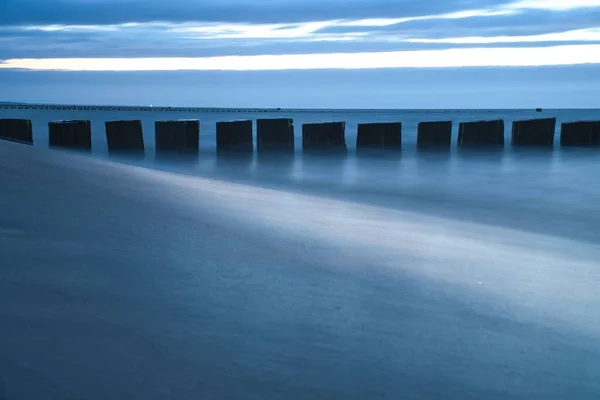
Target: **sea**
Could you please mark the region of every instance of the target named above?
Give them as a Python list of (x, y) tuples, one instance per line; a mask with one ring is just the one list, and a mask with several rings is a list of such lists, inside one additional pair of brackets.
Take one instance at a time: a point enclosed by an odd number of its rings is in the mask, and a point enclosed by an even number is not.
[[(600, 150), (560, 148), (560, 123), (600, 119), (600, 110), (314, 110), (167, 112), (146, 111), (0, 110), (0, 118), (27, 118), (33, 122), (34, 147), (0, 141), (0, 399), (565, 399), (600, 399)], [(217, 157), (215, 131), (217, 121), (285, 117), (294, 119), (296, 151), (292, 157)], [(197, 157), (157, 158), (154, 149), (154, 121), (197, 118), (200, 122), (200, 151)], [(301, 154), (302, 123), (345, 121), (349, 153), (344, 157), (312, 156)], [(402, 151), (392, 154), (356, 155), (356, 125), (367, 122), (402, 122)], [(462, 152), (456, 146), (459, 122), (504, 119), (506, 148), (498, 151)], [(104, 121), (141, 119), (146, 152), (141, 158), (108, 155)], [(510, 147), (511, 121), (556, 116), (555, 149), (517, 149)], [(92, 153), (48, 149), (48, 121), (88, 119), (92, 121)], [(416, 151), (416, 126), (421, 121), (453, 120), (452, 148), (447, 152), (424, 153)]]
[(459, 123), (482, 120), (501, 119), (505, 120), (507, 150), (510, 150), (510, 133), (512, 121), (518, 120), (555, 117), (557, 121), (555, 139), (557, 144), (560, 139), (560, 123), (582, 120), (600, 120), (600, 109), (545, 109), (538, 113), (535, 109), (517, 110), (322, 110), (316, 109), (296, 110), (253, 110), (246, 112), (241, 109), (208, 109), (204, 112), (200, 111), (171, 112), (167, 111), (98, 111), (23, 109), (0, 109), (0, 118), (24, 118), (32, 120), (35, 146), (48, 146), (48, 121), (82, 119), (91, 121), (92, 126), (93, 156), (102, 156), (107, 154), (107, 149), (104, 122), (115, 120), (142, 120), (146, 150), (151, 159), (154, 155), (154, 122), (162, 120), (187, 119), (196, 119), (200, 121), (200, 149), (210, 154), (216, 149), (216, 123), (221, 121), (250, 120), (265, 118), (292, 118), (295, 124), (296, 142), (296, 152), (301, 153), (301, 127), (303, 123), (322, 122), (346, 122), (346, 140), (349, 151), (355, 150), (357, 126), (359, 123), (380, 122), (403, 122), (403, 153), (414, 153), (416, 149), (416, 131), (418, 122), (435, 121), (453, 121), (453, 147), (456, 147), (456, 137)]

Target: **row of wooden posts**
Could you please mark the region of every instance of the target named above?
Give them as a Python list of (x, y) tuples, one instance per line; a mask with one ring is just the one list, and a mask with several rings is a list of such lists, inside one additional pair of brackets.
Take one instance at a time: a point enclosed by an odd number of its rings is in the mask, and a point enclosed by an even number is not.
[[(198, 120), (155, 121), (155, 140), (157, 152), (198, 152), (199, 147), (200, 125)], [(294, 127), (293, 118), (257, 119), (257, 152), (294, 152)], [(344, 122), (302, 124), (302, 147), (304, 152), (323, 151), (347, 151)], [(358, 123), (356, 150), (369, 149), (401, 150), (402, 145), (402, 122), (386, 123)], [(457, 141), (458, 147), (504, 147), (504, 120), (499, 120), (460, 122)], [(49, 146), (92, 151), (91, 123), (87, 120), (49, 122)], [(516, 146), (552, 147), (554, 142), (556, 118), (513, 121), (511, 145)], [(105, 123), (106, 135), (109, 152), (145, 152), (141, 120), (111, 121)], [(253, 120), (216, 122), (216, 138), (217, 152), (253, 152)], [(560, 140), (561, 146), (600, 147), (600, 121), (576, 121), (562, 124)], [(417, 144), (418, 149), (428, 148), (449, 149), (451, 145), (452, 121), (418, 123)], [(32, 125), (29, 119), (0, 119), (0, 138), (33, 144)]]

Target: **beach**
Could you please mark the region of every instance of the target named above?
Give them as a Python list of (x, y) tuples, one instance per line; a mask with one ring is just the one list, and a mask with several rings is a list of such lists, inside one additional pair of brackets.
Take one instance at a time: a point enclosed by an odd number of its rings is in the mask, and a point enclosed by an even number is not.
[[(595, 186), (583, 184), (598, 167), (592, 155), (482, 159), (454, 156), (439, 161), (414, 157), (388, 161), (296, 159), (287, 167), (254, 161), (250, 164), (209, 159), (190, 166), (123, 162), (4, 142), (0, 144), (0, 251), (3, 260), (0, 278), (0, 376), (5, 398), (74, 399), (370, 398), (562, 398), (595, 399), (600, 391), (600, 302), (596, 293), (600, 279), (597, 215), (591, 213)], [(537, 198), (536, 205), (514, 202), (529, 196)], [(572, 188), (571, 197), (564, 193), (564, 185)], [(554, 190), (563, 196), (545, 196)], [(398, 185), (388, 184), (394, 175)]]

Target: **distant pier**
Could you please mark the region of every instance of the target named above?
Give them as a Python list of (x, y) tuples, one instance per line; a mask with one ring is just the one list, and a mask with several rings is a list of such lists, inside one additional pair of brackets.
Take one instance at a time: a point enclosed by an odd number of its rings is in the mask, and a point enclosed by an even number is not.
[(259, 108), (218, 108), (196, 107), (167, 107), (145, 106), (114, 106), (92, 105), (68, 105), (28, 104), (0, 104), (0, 109), (11, 110), (43, 110), (66, 111), (114, 111), (137, 112), (185, 112), (198, 113), (202, 112), (221, 113), (272, 113), (283, 112), (278, 108), (271, 109)]

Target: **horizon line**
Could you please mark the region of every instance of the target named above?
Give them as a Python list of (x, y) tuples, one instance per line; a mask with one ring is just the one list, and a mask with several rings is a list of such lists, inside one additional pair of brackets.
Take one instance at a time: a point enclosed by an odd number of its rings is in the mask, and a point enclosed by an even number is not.
[(44, 107), (73, 108), (96, 108), (100, 109), (121, 108), (131, 109), (132, 108), (154, 110), (158, 112), (162, 109), (169, 112), (169, 109), (182, 110), (201, 110), (205, 112), (212, 110), (230, 110), (233, 112), (242, 112), (256, 110), (271, 112), (304, 111), (412, 111), (536, 111), (538, 108), (542, 110), (599, 110), (600, 106), (596, 107), (564, 107), (556, 108), (550, 107), (546, 108), (542, 107), (512, 108), (318, 108), (296, 107), (240, 107), (230, 106), (226, 107), (208, 106), (189, 106), (145, 105), (90, 104), (80, 103), (48, 103), (26, 102), (16, 102), (0, 101), (0, 109), (11, 109), (3, 106), (24, 106), (33, 109)]

